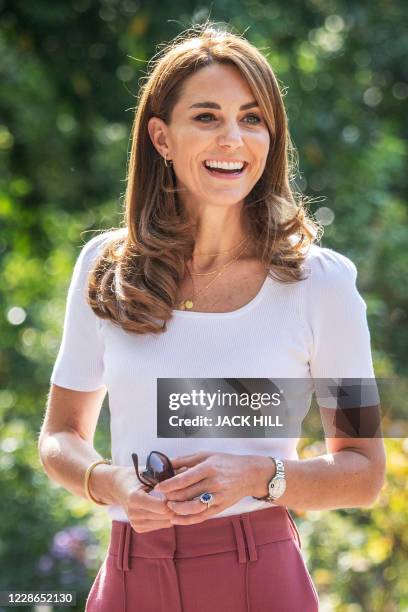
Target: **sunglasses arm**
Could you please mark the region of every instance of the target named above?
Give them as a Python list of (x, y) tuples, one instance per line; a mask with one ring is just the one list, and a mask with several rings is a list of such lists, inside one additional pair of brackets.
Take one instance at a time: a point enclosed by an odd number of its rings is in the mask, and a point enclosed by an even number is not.
[(153, 485), (149, 482), (148, 481), (143, 479), (141, 475), (144, 474), (139, 472), (138, 461), (138, 457), (137, 453), (132, 453), (132, 459), (134, 464), (135, 470), (136, 475), (139, 481), (140, 482), (151, 489), (153, 488)]

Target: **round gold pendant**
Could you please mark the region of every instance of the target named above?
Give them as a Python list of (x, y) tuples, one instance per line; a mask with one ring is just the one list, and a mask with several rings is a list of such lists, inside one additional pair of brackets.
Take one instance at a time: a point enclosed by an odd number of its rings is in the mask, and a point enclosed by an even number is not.
[(189, 300), (187, 300), (183, 303), (185, 304), (185, 308), (189, 309), (193, 308), (193, 301)]

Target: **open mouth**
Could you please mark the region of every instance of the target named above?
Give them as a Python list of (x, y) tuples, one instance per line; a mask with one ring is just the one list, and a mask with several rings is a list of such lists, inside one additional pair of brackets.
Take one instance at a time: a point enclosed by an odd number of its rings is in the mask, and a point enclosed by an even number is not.
[(238, 167), (239, 163), (231, 164), (236, 166), (234, 167), (227, 168), (225, 164), (223, 167), (213, 167), (209, 166), (206, 162), (203, 162), (203, 165), (206, 171), (211, 175), (215, 177), (227, 179), (230, 178), (237, 178), (241, 176), (244, 172), (249, 163), (243, 162), (242, 167)]

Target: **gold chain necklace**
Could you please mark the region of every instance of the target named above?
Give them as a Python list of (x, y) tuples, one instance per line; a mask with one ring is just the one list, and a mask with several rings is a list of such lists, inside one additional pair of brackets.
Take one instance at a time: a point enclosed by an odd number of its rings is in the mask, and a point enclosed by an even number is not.
[[(212, 271), (204, 273), (200, 273), (196, 272), (193, 271), (191, 265), (189, 269), (188, 267), (188, 270), (191, 276), (193, 275), (196, 276), (208, 276), (217, 273), (222, 267)], [(241, 246), (243, 243), (248, 241), (249, 239), (250, 238), (246, 238), (238, 245), (236, 246)]]
[(190, 273), (193, 287), (193, 295), (191, 299), (185, 299), (179, 302), (179, 309), (182, 310), (187, 310), (185, 309), (191, 310), (194, 306), (194, 304), (199, 296), (200, 296), (212, 285), (215, 280), (220, 277), (226, 268), (237, 260), (246, 249), (248, 245), (245, 245), (243, 249), (239, 252), (237, 256), (228, 262), (221, 268), (216, 277), (211, 280), (209, 284), (205, 287), (196, 295), (194, 285), (193, 278)]
[(193, 256), (198, 255), (215, 256), (220, 254), (224, 254), (229, 253), (235, 249), (241, 246), (248, 238), (244, 238), (241, 242), (230, 249), (229, 250), (221, 251), (217, 253), (203, 253), (199, 251), (197, 251)]

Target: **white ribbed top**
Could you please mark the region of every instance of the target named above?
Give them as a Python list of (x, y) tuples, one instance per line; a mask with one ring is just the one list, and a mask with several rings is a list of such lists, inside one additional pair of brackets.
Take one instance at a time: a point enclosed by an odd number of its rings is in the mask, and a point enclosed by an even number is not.
[[(62, 340), (50, 381), (69, 390), (90, 391), (107, 386), (111, 419), (111, 447), (113, 464), (132, 467), (131, 453), (135, 451), (144, 462), (150, 450), (161, 450), (171, 458), (204, 450), (220, 451), (241, 454), (275, 455), (286, 459), (298, 459), (296, 438), (158, 438), (156, 431), (156, 378), (297, 378), (311, 381), (309, 390), (303, 399), (299, 416), (299, 433), (302, 420), (309, 410), (314, 378), (374, 378), (365, 303), (356, 287), (357, 269), (350, 259), (330, 249), (313, 245), (309, 251), (305, 263), (310, 272), (306, 281), (284, 284), (267, 277), (258, 294), (247, 304), (233, 312), (205, 313), (176, 310), (167, 325), (167, 332), (157, 335), (133, 335), (111, 323), (96, 317), (85, 298), (87, 276), (91, 265), (104, 243), (115, 235), (114, 230), (93, 238), (83, 247), (75, 265), (68, 293)], [(245, 497), (216, 516), (222, 516), (271, 507), (268, 503)], [(107, 511), (114, 520), (128, 520), (121, 506), (110, 506)]]

